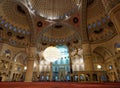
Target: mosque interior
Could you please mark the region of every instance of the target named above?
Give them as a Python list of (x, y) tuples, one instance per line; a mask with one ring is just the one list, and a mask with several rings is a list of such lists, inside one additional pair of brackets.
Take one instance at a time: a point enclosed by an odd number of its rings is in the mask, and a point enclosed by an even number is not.
[(0, 81), (19, 82), (42, 82), (50, 81), (60, 82), (58, 81), (67, 82), (120, 82), (120, 0), (0, 0)]

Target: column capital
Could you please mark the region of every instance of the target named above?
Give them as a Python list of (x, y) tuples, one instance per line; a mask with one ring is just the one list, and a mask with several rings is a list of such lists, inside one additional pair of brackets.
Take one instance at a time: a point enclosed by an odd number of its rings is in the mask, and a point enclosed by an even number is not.
[(33, 60), (34, 62), (35, 58), (36, 57), (31, 56), (33, 57), (28, 57), (28, 61), (32, 61)]

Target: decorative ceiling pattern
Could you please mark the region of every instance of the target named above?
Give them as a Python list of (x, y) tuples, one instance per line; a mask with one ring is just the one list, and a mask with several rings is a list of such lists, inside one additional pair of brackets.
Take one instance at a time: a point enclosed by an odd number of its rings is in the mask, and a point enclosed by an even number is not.
[(59, 23), (54, 25), (53, 24), (50, 28), (49, 26), (48, 30), (42, 35), (50, 38), (57, 38), (55, 39), (63, 38), (67, 38), (69, 36), (73, 35), (75, 32), (72, 28), (67, 26), (68, 25), (63, 25)]
[(105, 16), (107, 17), (103, 18), (95, 23), (91, 25), (88, 26), (88, 30), (89, 40), (91, 43), (98, 43), (103, 42), (110, 39), (114, 37), (117, 33), (115, 29), (114, 24), (110, 21), (109, 16)]
[(27, 18), (25, 11), (21, 5), (18, 5), (20, 4), (13, 0), (5, 0), (1, 3), (3, 4), (0, 4), (0, 16), (2, 16), (2, 19), (6, 21), (4, 22), (10, 23), (10, 24), (15, 26), (16, 27), (21, 29), (28, 30), (30, 29), (29, 26)]
[[(106, 15), (104, 6), (103, 5), (101, 0), (94, 0), (92, 4), (88, 6), (87, 11), (87, 24), (92, 24)], [(88, 1), (89, 1), (90, 0), (88, 0)]]
[(43, 42), (43, 40), (47, 42), (58, 42), (56, 43), (60, 42), (64, 42), (72, 40), (76, 38), (80, 38), (78, 37), (79, 35), (76, 31), (74, 27), (70, 25), (65, 23), (66, 24), (62, 23), (56, 23), (54, 24), (49, 26), (42, 30), (39, 37), (41, 41), (42, 40)]
[(103, 42), (112, 38), (117, 34), (116, 30), (113, 24), (110, 20), (110, 17), (106, 14), (105, 9), (101, 0), (88, 0), (87, 5), (88, 5), (87, 10), (87, 25), (88, 33), (89, 41), (92, 43), (98, 43)]
[[(90, 43), (98, 43), (110, 39), (116, 35), (115, 27), (106, 14), (105, 9), (103, 5), (101, 0), (88, 0), (86, 1), (88, 2), (82, 5), (86, 4), (87, 8), (87, 18), (82, 18), (81, 11), (81, 0), (68, 0), (57, 0), (20, 0), (22, 1), (14, 0), (2, 0), (0, 4), (0, 28), (1, 26), (4, 30), (4, 34), (2, 31), (0, 37), (0, 41), (2, 40), (7, 41), (12, 45), (16, 45), (20, 44), (23, 45), (27, 45), (31, 37), (31, 41), (34, 40), (34, 47), (38, 36), (41, 42), (45, 41), (44, 43), (50, 42), (59, 43), (64, 43), (69, 45), (72, 43), (80, 41), (85, 39), (85, 37), (83, 37), (84, 39), (81, 38), (82, 32), (84, 36), (85, 35), (86, 35), (86, 39), (89, 38)], [(81, 25), (82, 21), (87, 21), (87, 32), (83, 33), (83, 29), (81, 29)], [(82, 13), (84, 13), (85, 10), (86, 12), (86, 7), (85, 9)], [(83, 27), (85, 25), (83, 24), (82, 24)], [(6, 36), (1, 36), (1, 35), (5, 35)], [(84, 27), (85, 29), (86, 31), (86, 27)], [(48, 19), (43, 19), (46, 18)]]
[(80, 1), (82, 0), (68, 0), (70, 1), (66, 0), (27, 0), (28, 4), (28, 6), (31, 10), (33, 12), (36, 14), (41, 16), (42, 17), (52, 20), (59, 19), (63, 19), (68, 17), (76, 11), (77, 11), (80, 5)]

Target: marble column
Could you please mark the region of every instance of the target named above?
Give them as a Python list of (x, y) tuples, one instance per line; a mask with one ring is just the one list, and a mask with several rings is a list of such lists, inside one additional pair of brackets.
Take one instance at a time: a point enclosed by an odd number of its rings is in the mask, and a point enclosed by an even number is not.
[(13, 63), (12, 66), (11, 72), (10, 76), (9, 81), (13, 81), (12, 78), (13, 80), (13, 76), (15, 68), (15, 63)]
[(40, 74), (40, 70), (39, 66), (40, 66), (39, 60), (38, 59), (37, 68), (37, 78), (39, 78)]
[(34, 67), (34, 62), (36, 54), (35, 51), (36, 53), (36, 48), (34, 47), (30, 47), (29, 43), (28, 46), (26, 48), (26, 52), (28, 56), (27, 68), (25, 76), (25, 81), (23, 82), (32, 82), (33, 73)]
[(87, 71), (93, 71), (93, 65), (92, 60), (91, 51), (90, 44), (83, 44), (82, 46), (83, 50), (83, 54), (84, 64), (84, 70)]
[(52, 81), (52, 61), (50, 64), (50, 81)]
[(115, 79), (119, 80), (118, 76), (117, 69), (115, 65), (115, 61), (112, 61), (112, 64), (113, 68), (115, 75), (114, 73)]
[(73, 81), (73, 77), (74, 79), (73, 74), (72, 62), (72, 58), (70, 57), (69, 56), (70, 60), (70, 73), (71, 81)]
[(78, 72), (78, 82), (80, 82), (80, 74)]
[(33, 70), (34, 63), (34, 59), (33, 58), (29, 58), (27, 65), (27, 68), (25, 78), (25, 82), (32, 82)]
[(97, 79), (99, 83), (100, 81), (100, 74), (101, 73), (97, 72)]
[(91, 72), (90, 74), (90, 80), (88, 81), (93, 81), (93, 76)]

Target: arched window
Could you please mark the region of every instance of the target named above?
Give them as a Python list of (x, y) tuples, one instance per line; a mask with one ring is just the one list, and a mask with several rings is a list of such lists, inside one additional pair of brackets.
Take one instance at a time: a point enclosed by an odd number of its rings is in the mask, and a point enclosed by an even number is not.
[(116, 43), (114, 46), (115, 50), (116, 53), (120, 52), (120, 43)]
[(8, 49), (5, 50), (5, 55), (7, 59), (10, 59), (11, 57), (11, 51)]

